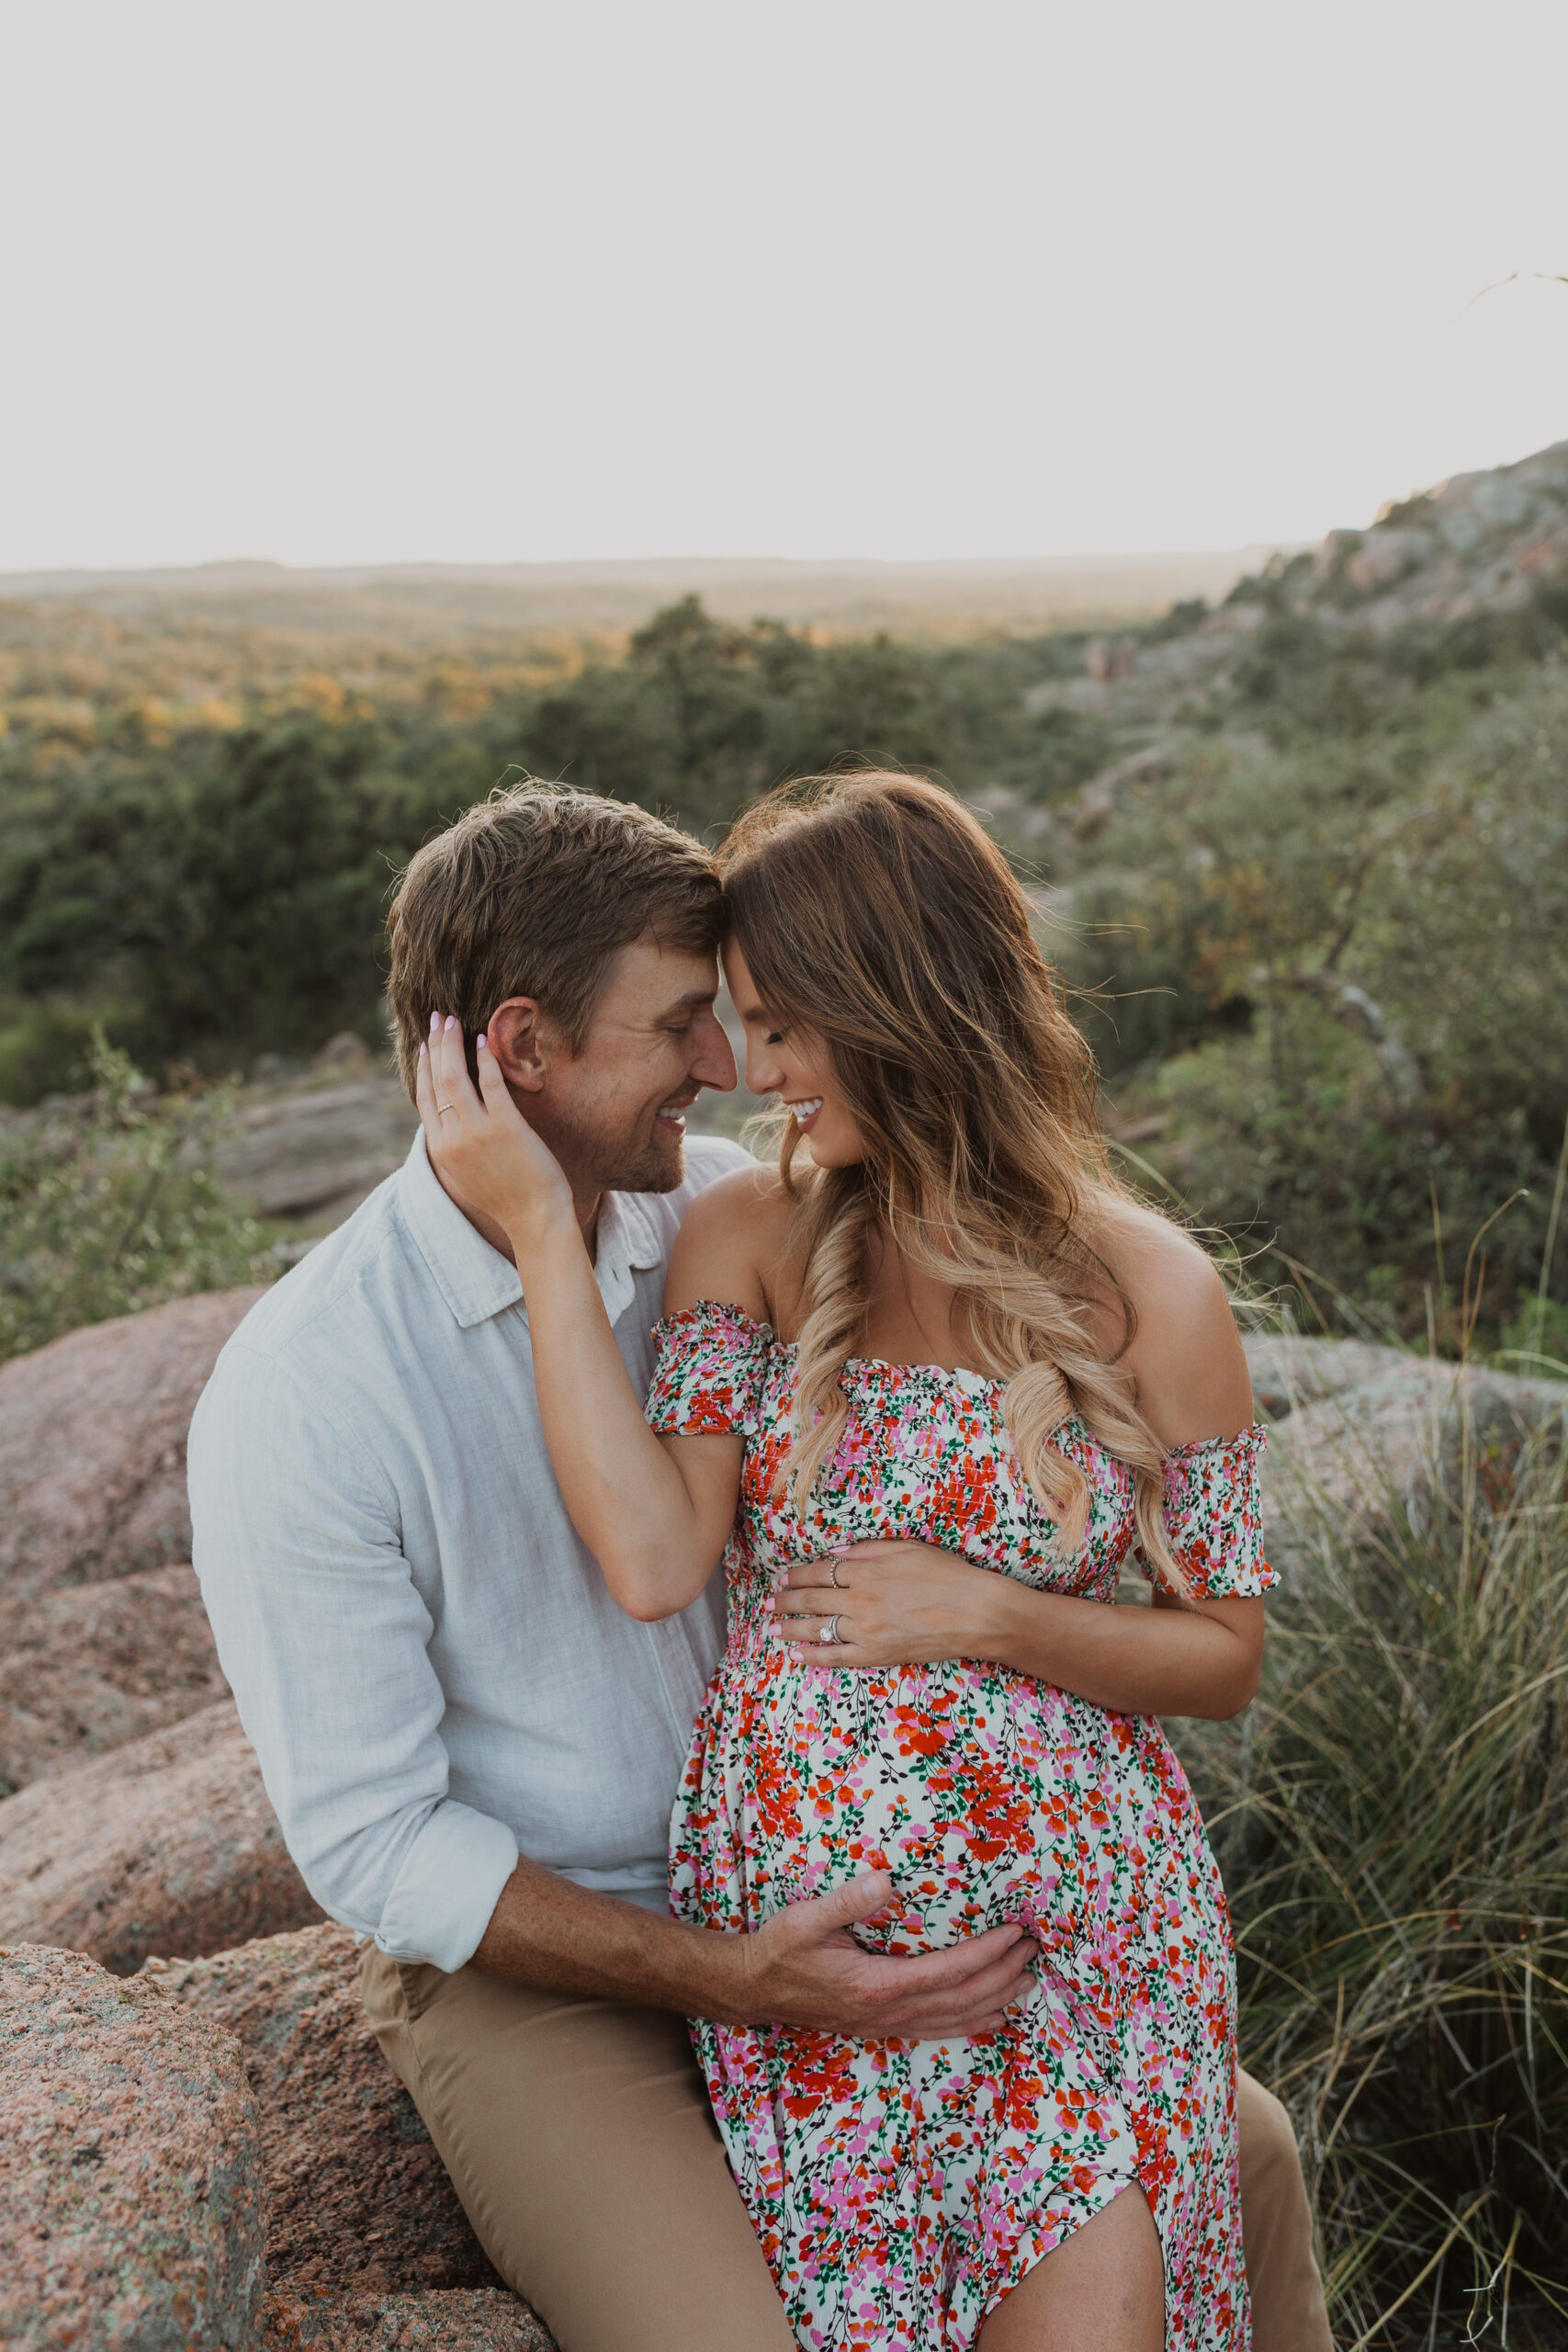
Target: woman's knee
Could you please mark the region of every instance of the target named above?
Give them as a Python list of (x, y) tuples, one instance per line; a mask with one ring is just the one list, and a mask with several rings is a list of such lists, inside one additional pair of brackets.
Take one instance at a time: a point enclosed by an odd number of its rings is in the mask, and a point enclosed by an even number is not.
[(1161, 2352), (1164, 2340), (1164, 2262), (1157, 2231), (1142, 2189), (1134, 2185), (1123, 2190), (1035, 2266), (991, 2315), (980, 2335), (978, 2352)]

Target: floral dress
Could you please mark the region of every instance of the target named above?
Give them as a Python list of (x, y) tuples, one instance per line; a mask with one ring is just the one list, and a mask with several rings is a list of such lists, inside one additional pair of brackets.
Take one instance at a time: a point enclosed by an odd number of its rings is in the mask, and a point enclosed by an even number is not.
[[(804, 1522), (777, 1484), (791, 1430), (795, 1351), (738, 1311), (705, 1303), (664, 1321), (648, 1418), (660, 1432), (745, 1436), (740, 1506), (727, 1557), (729, 1640), (697, 1722), (671, 1827), (671, 1908), (709, 1930), (753, 1929), (781, 1906), (875, 1867), (893, 1873), (889, 1913), (855, 1933), (867, 1949), (899, 1954), (940, 1948), (1007, 1920), (1023, 1920), (1041, 1949), (1033, 1991), (987, 2040), (863, 2041), (779, 2025), (692, 2029), (726, 2148), (800, 2345), (825, 2352), (943, 2352), (975, 2344), (987, 2316), (1035, 2263), (1134, 2182), (1147, 2197), (1164, 2248), (1168, 2352), (1247, 2352), (1249, 2326), (1237, 2191), (1234, 1967), (1224, 1896), (1192, 1792), (1156, 1720), (1116, 1713), (994, 1664), (965, 1660), (852, 1670), (800, 1659), (774, 1634), (767, 1604), (790, 1566), (874, 1537), (924, 1541), (1044, 1589), (1110, 1602), (1134, 1538), (1132, 1476), (1074, 1419), (1053, 1440), (1089, 1477), (1092, 1504), (1084, 1544), (1069, 1562), (1051, 1556), (1052, 1522), (1024, 1483), (1000, 1415), (1001, 1385), (973, 1373), (853, 1360), (841, 1374), (851, 1415)], [(1197, 1593), (1256, 1596), (1275, 1579), (1260, 1557), (1258, 1465), (1262, 1430), (1177, 1450), (1167, 1460), (1164, 1509), (1173, 1550)]]

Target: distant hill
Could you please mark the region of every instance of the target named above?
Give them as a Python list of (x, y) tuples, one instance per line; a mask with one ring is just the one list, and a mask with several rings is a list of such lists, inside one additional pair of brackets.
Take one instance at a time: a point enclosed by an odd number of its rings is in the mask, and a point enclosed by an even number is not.
[(449, 643), (472, 632), (620, 637), (641, 626), (657, 610), (693, 592), (720, 619), (742, 624), (762, 616), (842, 635), (876, 631), (951, 637), (996, 630), (1026, 635), (1061, 628), (1105, 627), (1151, 618), (1183, 598), (1219, 599), (1276, 551), (1264, 545), (1229, 550), (917, 563), (690, 558), (637, 561), (478, 566), (422, 564), (313, 570), (257, 560), (138, 571), (65, 571), (0, 575), (0, 600), (51, 606), (74, 605), (136, 621), (197, 619), (204, 625)]
[[(1270, 679), (1288, 684), (1292, 673), (1348, 660), (1389, 684), (1485, 664), (1512, 642), (1521, 652), (1539, 653), (1568, 623), (1568, 444), (1567, 439), (1508, 466), (1455, 476), (1432, 489), (1387, 504), (1365, 528), (1336, 529), (1314, 548), (1275, 551), (1260, 568), (1235, 582), (1216, 610), (1194, 602), (1178, 605), (1160, 625), (1089, 646), (1084, 677), (1037, 688), (1036, 707), (1056, 705), (1095, 714), (1137, 746), (1195, 716), (1201, 697), (1211, 718), (1246, 717), (1274, 697)], [(1096, 778), (1087, 789), (1096, 806), (1104, 782)]]
[(1337, 613), (1378, 636), (1420, 623), (1457, 624), (1481, 614), (1517, 610), (1529, 603), (1542, 582), (1568, 568), (1568, 439), (1509, 466), (1457, 475), (1433, 489), (1385, 506), (1370, 527), (1332, 531), (1316, 549), (1274, 568), (1290, 605), (1324, 615)]

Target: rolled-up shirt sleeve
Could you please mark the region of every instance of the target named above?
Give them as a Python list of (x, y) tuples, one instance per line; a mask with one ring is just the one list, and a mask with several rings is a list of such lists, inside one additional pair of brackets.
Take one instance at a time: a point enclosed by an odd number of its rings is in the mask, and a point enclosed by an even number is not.
[(473, 1956), (519, 1853), (513, 1829), (448, 1794), (448, 1756), (440, 1733), (446, 1702), (428, 1651), (434, 1623), (402, 1551), (397, 1494), (370, 1450), (338, 1421), (329, 1399), (306, 1393), (291, 1368), (246, 1345), (243, 1330), (222, 1354), (192, 1422), (188, 1457), (195, 1563), (225, 1674), (291, 1854), (310, 1893), (326, 1912), (397, 1959), (456, 1971)]

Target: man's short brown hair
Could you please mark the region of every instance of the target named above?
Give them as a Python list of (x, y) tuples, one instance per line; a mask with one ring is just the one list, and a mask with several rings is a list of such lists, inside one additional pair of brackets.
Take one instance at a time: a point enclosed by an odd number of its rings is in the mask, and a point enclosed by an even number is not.
[(570, 788), (528, 779), (471, 808), (416, 854), (400, 877), (389, 917), (390, 964), (388, 987), (402, 1079), (412, 1099), (419, 1051), (434, 1010), (456, 1015), (471, 1043), (500, 1004), (513, 996), (534, 997), (575, 1052), (580, 1050), (616, 951), (650, 933), (663, 944), (701, 951), (716, 949), (723, 927), (721, 889), (713, 858), (697, 841), (637, 807)]

